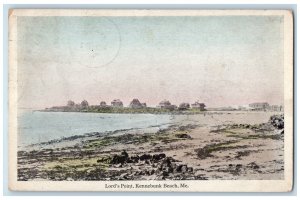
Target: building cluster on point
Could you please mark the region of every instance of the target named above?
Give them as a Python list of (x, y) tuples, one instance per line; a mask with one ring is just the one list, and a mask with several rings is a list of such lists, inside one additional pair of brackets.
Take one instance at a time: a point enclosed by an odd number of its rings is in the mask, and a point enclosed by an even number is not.
[[(179, 106), (171, 104), (171, 102), (167, 100), (164, 100), (160, 102), (159, 103), (156, 107), (157, 108), (172, 110), (178, 109), (179, 110), (186, 110), (191, 108), (196, 109), (200, 109), (198, 110), (204, 111), (206, 106), (205, 105), (204, 103), (199, 103), (199, 101), (194, 102), (196, 103), (191, 104), (184, 102), (180, 104), (179, 105)], [(123, 108), (124, 106), (123, 102), (119, 99), (114, 99), (109, 106), (105, 101), (101, 101), (99, 105), (97, 105), (97, 107), (104, 108), (112, 107), (113, 108)], [(134, 98), (127, 107), (135, 109), (147, 108), (147, 104), (144, 102), (143, 103), (141, 102), (136, 98)], [(89, 103), (85, 100), (84, 100), (79, 104), (75, 104), (75, 102), (70, 100), (67, 103), (67, 107), (78, 107), (85, 108), (89, 107)]]

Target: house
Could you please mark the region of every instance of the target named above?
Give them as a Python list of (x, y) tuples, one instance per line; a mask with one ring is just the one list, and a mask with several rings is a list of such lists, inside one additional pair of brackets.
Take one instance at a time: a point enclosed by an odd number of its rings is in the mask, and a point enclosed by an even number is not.
[(164, 101), (161, 101), (157, 107), (158, 108), (172, 110), (174, 110), (178, 107), (175, 105), (173, 105), (169, 102), (171, 101), (166, 100), (162, 100)]
[(261, 111), (265, 111), (269, 108), (269, 104), (266, 102), (256, 102), (258, 103), (253, 103), (249, 104), (250, 109), (253, 110)]
[(106, 107), (107, 107), (107, 105), (105, 101), (101, 101), (100, 103), (100, 107), (103, 107), (101, 108)]
[(170, 101), (166, 100), (162, 100), (164, 101), (161, 101), (157, 107), (160, 108), (167, 108), (171, 106), (171, 105)]
[(147, 104), (145, 103), (141, 103), (142, 107), (145, 108), (147, 107)]
[(237, 110), (242, 111), (248, 111), (252, 109), (248, 106), (250, 105), (246, 105), (244, 106), (243, 104), (242, 106), (238, 106)]
[(191, 107), (195, 109), (199, 109), (200, 111), (204, 111), (206, 106), (204, 103), (199, 103), (198, 101), (196, 102), (192, 104), (191, 103)]
[(132, 108), (136, 109), (141, 108), (143, 107), (139, 100), (135, 98), (136, 99), (133, 99), (130, 103), (129, 107)]
[(180, 110), (186, 110), (190, 108), (190, 104), (188, 103), (181, 103), (178, 108)]
[(269, 110), (272, 111), (280, 112), (283, 111), (283, 106), (281, 105), (271, 105), (270, 107), (269, 105)]
[(119, 99), (115, 99), (111, 102), (111, 106), (114, 107), (119, 108), (123, 107), (123, 102)]

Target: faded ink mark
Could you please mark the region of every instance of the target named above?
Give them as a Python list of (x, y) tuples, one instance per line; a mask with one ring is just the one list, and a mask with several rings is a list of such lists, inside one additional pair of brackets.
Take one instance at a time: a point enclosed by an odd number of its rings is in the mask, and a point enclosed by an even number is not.
[[(115, 22), (107, 17), (103, 17), (103, 19), (105, 19), (109, 22), (114, 26), (118, 36), (118, 45), (116, 53), (112, 56), (112, 58), (105, 63), (101, 65), (97, 66), (93, 67), (95, 66), (85, 65), (85, 66), (89, 68), (97, 68), (106, 67), (115, 61), (117, 57), (118, 57), (120, 52), (121, 46), (122, 41), (120, 28), (118, 26)], [(92, 52), (94, 52), (93, 48), (91, 51)], [(93, 59), (94, 57), (96, 55), (93, 55)]]

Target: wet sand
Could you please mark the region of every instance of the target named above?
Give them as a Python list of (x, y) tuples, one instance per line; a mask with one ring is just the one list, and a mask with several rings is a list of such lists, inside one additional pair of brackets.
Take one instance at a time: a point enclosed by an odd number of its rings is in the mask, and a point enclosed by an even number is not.
[(24, 148), (18, 152), (18, 180), (30, 181), (35, 180), (70, 180), (194, 180), (276, 180), (284, 178), (284, 153), (283, 128), (272, 124), (270, 120), (270, 116), (281, 113), (261, 112), (206, 112), (202, 114), (188, 115), (174, 115), (173, 120), (168, 128), (149, 127), (148, 129), (134, 129), (103, 133), (93, 133), (82, 136), (76, 136)]

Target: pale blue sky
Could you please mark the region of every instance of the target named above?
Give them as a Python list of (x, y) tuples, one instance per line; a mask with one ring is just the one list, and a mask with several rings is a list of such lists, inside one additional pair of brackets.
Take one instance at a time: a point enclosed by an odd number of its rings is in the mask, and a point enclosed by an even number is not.
[(21, 107), (40, 108), (48, 106), (65, 104), (68, 98), (78, 102), (84, 99), (88, 100), (91, 104), (97, 104), (103, 100), (109, 102), (114, 98), (120, 98), (127, 105), (132, 98), (139, 98), (142, 102), (146, 101), (150, 105), (156, 105), (161, 99), (168, 99), (173, 103), (203, 101), (209, 106), (216, 106), (246, 104), (256, 101), (267, 101), (273, 104), (281, 104), (283, 100), (283, 29), (282, 18), (277, 16), (231, 16), (211, 17), (198, 16), (194, 17), (18, 17), (18, 43), (19, 103)]

